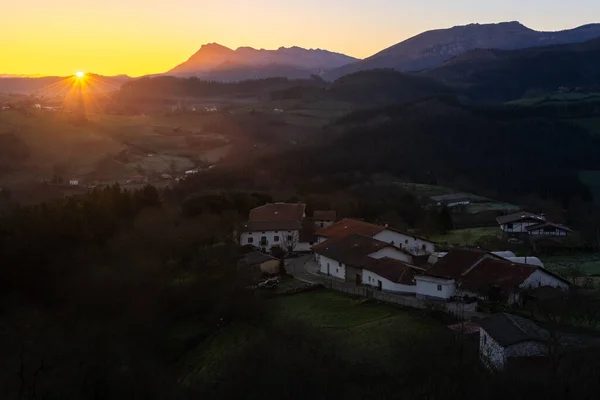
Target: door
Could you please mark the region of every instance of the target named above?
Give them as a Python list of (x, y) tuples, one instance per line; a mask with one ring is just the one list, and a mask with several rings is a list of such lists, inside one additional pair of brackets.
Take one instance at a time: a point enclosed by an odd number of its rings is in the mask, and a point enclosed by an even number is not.
[(381, 291), (382, 291), (382, 281), (378, 280), (378, 290)]
[(330, 273), (330, 263), (327, 263), (327, 274), (329, 277)]
[(361, 274), (356, 274), (356, 285), (361, 285), (362, 283), (362, 279)]

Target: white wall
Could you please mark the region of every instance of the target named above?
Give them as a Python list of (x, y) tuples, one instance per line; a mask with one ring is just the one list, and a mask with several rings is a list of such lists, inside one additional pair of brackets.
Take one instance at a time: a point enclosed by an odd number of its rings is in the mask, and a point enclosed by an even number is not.
[(501, 225), (501, 229), (505, 232), (514, 233), (526, 233), (528, 232), (526, 228), (529, 226), (538, 224), (543, 221), (535, 221), (537, 222), (529, 221), (524, 221), (522, 222), (515, 222), (511, 224), (513, 225), (512, 229), (508, 228), (508, 224), (505, 224)]
[(397, 260), (403, 261), (408, 263), (412, 263), (412, 256), (403, 252), (398, 249), (390, 247), (385, 248), (381, 249), (376, 252), (368, 255), (370, 257), (375, 259), (379, 259), (387, 257)]
[(295, 246), (294, 251), (301, 252), (307, 252), (311, 251), (311, 247), (317, 243), (302, 242), (298, 242)]
[(555, 230), (551, 232), (547, 232), (542, 228), (543, 229), (538, 229), (529, 231), (530, 236), (542, 236), (559, 237), (563, 237), (568, 236), (568, 232), (564, 230), (559, 229), (555, 229)]
[(314, 223), (316, 229), (323, 229), (328, 227), (334, 224), (334, 221), (319, 220), (315, 220)]
[(382, 281), (382, 290), (384, 291), (400, 293), (416, 293), (416, 285), (406, 285), (398, 283), (395, 283), (372, 272), (363, 268), (362, 272), (362, 276), (363, 284), (371, 286), (378, 288), (378, 281)]
[(456, 290), (455, 281), (445, 279), (426, 276), (415, 276), (416, 284), (416, 291), (417, 297), (424, 298), (432, 298), (445, 300), (450, 298), (455, 295)]
[[(240, 245), (252, 245), (257, 247), (264, 248), (269, 252), (274, 246), (278, 246), (284, 248), (290, 243), (287, 239), (288, 234), (289, 235), (293, 236), (294, 249), (295, 251), (299, 244), (298, 241), (299, 233), (298, 229), (293, 231), (277, 231), (255, 232), (243, 232), (240, 236)], [(267, 242), (266, 246), (261, 245), (261, 237), (266, 237)], [(276, 235), (280, 239), (276, 242), (275, 240)], [(251, 243), (248, 241), (249, 237), (253, 239)]]
[(503, 368), (506, 362), (507, 355), (505, 349), (498, 343), (482, 328), (480, 331), (480, 339), (479, 354), (482, 361), (487, 367), (499, 370)]
[(557, 278), (549, 274), (542, 269), (538, 269), (519, 286), (522, 288), (533, 288), (543, 286), (550, 286), (566, 290), (569, 288), (568, 284)]
[(435, 251), (435, 244), (412, 236), (387, 229), (386, 229), (372, 237), (376, 239), (388, 243), (392, 243), (396, 246), (404, 249), (415, 255), (430, 254)]
[(341, 264), (337, 261), (321, 255), (318, 258), (319, 265), (321, 274), (328, 275), (341, 279), (345, 279), (345, 267), (343, 263)]

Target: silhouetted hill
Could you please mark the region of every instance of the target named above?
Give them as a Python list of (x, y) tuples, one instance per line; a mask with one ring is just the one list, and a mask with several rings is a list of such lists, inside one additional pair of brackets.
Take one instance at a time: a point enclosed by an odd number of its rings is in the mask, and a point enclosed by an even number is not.
[[(300, 71), (304, 71), (304, 75), (342, 66), (358, 60), (352, 57), (319, 49), (305, 49), (298, 47), (287, 48), (283, 47), (275, 50), (254, 49), (250, 47), (243, 47), (233, 50), (215, 43), (203, 45), (203, 46), (186, 61), (166, 73), (170, 75), (183, 76), (196, 76), (205, 79), (228, 80), (236, 80), (278, 76), (293, 78), (300, 76)], [(232, 74), (231, 72), (233, 65), (236, 72)], [(244, 75), (244, 68), (248, 69)]]
[(554, 92), (560, 87), (574, 88), (578, 87), (590, 89), (600, 84), (600, 38), (583, 43), (531, 48), (511, 51), (495, 50), (475, 50), (464, 54), (437, 67), (423, 72), (418, 75), (435, 79), (446, 84), (463, 89), (474, 100), (503, 101), (519, 98), (531, 92)]
[(410, 101), (434, 95), (452, 93), (450, 89), (430, 78), (404, 74), (390, 69), (380, 69), (376, 70), (363, 71), (348, 75), (340, 78), (330, 85), (329, 92), (341, 99), (357, 103), (378, 105)]
[(382, 68), (391, 68), (401, 71), (415, 71), (435, 67), (448, 60), (474, 49), (515, 49), (556, 44), (577, 43), (600, 37), (600, 24), (591, 24), (568, 30), (557, 32), (541, 32), (530, 29), (517, 22), (507, 22), (496, 24), (473, 24), (451, 28), (428, 31), (406, 40), (380, 52), (364, 60), (347, 65), (331, 71), (325, 74), (325, 78), (332, 80), (344, 75), (363, 70)]

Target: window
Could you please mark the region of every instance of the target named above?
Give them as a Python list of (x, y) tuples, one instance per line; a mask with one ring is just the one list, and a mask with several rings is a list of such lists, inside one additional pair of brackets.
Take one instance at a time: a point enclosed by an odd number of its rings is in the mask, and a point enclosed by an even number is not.
[(338, 262), (339, 266), (342, 266), (342, 262)]
[(426, 244), (423, 244), (422, 246), (422, 250), (425, 251), (426, 251)]
[(309, 244), (311, 247), (314, 243), (315, 242), (309, 242)]
[(267, 244), (267, 240), (266, 236), (262, 236), (260, 242), (261, 240), (261, 244), (265, 245)]
[(514, 227), (513, 223), (510, 223), (506, 224), (506, 229), (511, 230), (515, 229), (514, 228)]
[(484, 334), (483, 337), (483, 343), (486, 344), (487, 344), (487, 335)]
[(279, 242), (279, 236), (274, 236), (274, 242)]
[(437, 289), (438, 291), (442, 291), (442, 285), (437, 285)]
[(324, 227), (324, 223), (322, 221), (320, 224), (321, 229), (322, 228)]
[(292, 235), (288, 235), (287, 238), (288, 241), (293, 241), (293, 236)]
[(408, 244), (408, 239), (406, 239), (405, 242), (405, 244)]
[(253, 238), (251, 237), (250, 236), (247, 240), (247, 241), (249, 244), (253, 243)]
[(336, 269), (336, 273), (340, 272), (339, 271), (337, 267)]

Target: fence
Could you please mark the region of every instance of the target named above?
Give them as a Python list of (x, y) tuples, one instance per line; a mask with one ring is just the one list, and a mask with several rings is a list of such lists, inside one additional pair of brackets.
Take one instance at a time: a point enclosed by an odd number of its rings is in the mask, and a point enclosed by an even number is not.
[(392, 293), (379, 291), (365, 286), (353, 286), (339, 282), (332, 281), (328, 281), (323, 284), (324, 287), (349, 294), (394, 304), (408, 307), (419, 308), (425, 308), (425, 302), (414, 297), (410, 297)]

